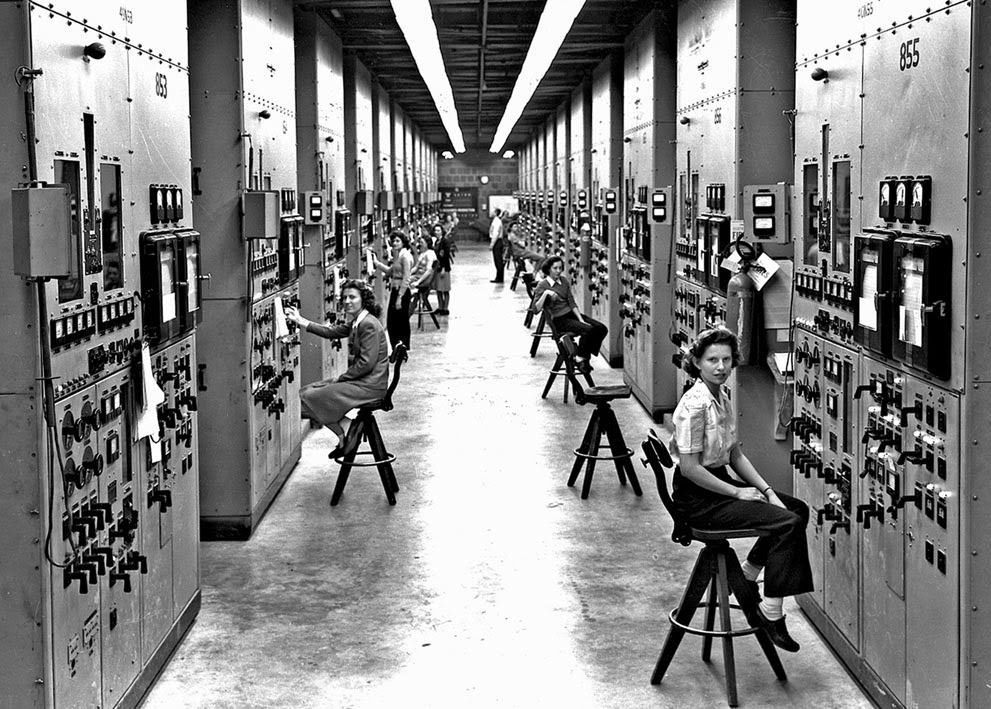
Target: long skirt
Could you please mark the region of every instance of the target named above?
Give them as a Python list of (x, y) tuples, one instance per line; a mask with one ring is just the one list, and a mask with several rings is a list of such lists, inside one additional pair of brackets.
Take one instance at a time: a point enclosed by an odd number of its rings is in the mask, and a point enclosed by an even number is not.
[(300, 392), (302, 414), (324, 425), (335, 423), (345, 418), (347, 412), (363, 405), (378, 402), (386, 396), (386, 390), (370, 388), (359, 381), (350, 381), (342, 382), (327, 380), (313, 383), (302, 388)]

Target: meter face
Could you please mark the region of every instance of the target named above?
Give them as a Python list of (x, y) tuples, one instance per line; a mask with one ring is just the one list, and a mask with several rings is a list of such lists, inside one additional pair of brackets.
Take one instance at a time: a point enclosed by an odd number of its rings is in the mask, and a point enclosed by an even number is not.
[(774, 195), (761, 195), (754, 195), (753, 202), (754, 209), (774, 209)]

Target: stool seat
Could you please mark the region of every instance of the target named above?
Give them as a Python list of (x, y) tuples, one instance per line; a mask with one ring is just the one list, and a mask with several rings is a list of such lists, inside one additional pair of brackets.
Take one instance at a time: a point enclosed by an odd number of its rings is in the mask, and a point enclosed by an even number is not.
[(766, 536), (769, 534), (763, 530), (745, 529), (722, 530), (714, 529), (701, 529), (690, 526), (689, 531), (693, 539), (704, 543), (733, 539), (752, 538)]
[(633, 389), (628, 385), (605, 385), (601, 386), (592, 386), (584, 389), (585, 398), (590, 403), (595, 403), (606, 402), (617, 399), (623, 399), (630, 398)]

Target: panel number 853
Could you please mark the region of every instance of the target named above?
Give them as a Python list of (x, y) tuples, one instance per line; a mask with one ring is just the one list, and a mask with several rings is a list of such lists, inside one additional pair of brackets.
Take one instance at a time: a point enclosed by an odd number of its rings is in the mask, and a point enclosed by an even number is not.
[(159, 73), (155, 73), (155, 94), (163, 99), (168, 97), (168, 79), (167, 75)]

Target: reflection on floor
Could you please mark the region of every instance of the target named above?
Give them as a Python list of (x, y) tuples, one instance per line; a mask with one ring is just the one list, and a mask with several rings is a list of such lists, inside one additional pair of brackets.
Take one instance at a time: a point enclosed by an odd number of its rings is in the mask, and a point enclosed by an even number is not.
[[(670, 542), (670, 522), (639, 460), (635, 464), (646, 494), (640, 498), (619, 484), (611, 466), (599, 468), (588, 501), (564, 484), (591, 409), (561, 402), (559, 384), (546, 401), (539, 396), (553, 358), (549, 341), (532, 360), (523, 319), (525, 292), (492, 283), (491, 253), (483, 247), (466, 247), (457, 256), (450, 314), (437, 332), (430, 322), (413, 334), (412, 353), (396, 395), (396, 410), (377, 416), (401, 486), (396, 507), (389, 507), (374, 470), (355, 471), (339, 506), (327, 506), (338, 468), (325, 457), (334, 437), (325, 430), (312, 432), (304, 443), (303, 458), (250, 542), (203, 544), (202, 561), (203, 608), (198, 619), (146, 701), (146, 707), (528, 707), (611, 708), (724, 706), (721, 653), (716, 647), (711, 666), (699, 661), (699, 639), (687, 638), (660, 688), (648, 681), (667, 628), (666, 614), (677, 602), (698, 550)], [(867, 707), (871, 706), (792, 603), (786, 603), (790, 629), (803, 648), (798, 655), (781, 654), (790, 682), (777, 683), (752, 637), (736, 640), (739, 692), (743, 707)], [(636, 449), (652, 422), (633, 399), (617, 402), (615, 409), (629, 446)], [(621, 383), (622, 375), (598, 360), (594, 374), (598, 384)]]

